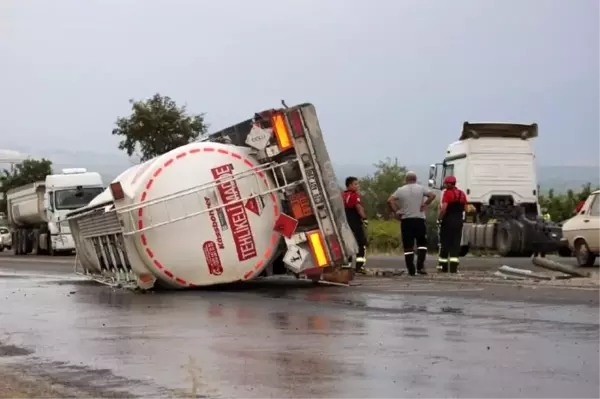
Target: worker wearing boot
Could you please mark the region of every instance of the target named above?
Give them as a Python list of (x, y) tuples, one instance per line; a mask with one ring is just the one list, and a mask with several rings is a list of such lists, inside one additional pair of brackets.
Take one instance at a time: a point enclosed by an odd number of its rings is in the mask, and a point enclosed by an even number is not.
[(440, 225), (439, 227), (440, 249), (438, 261), (438, 271), (445, 273), (449, 272), (454, 274), (458, 272), (460, 248), (464, 218), (468, 208), (466, 194), (461, 190), (456, 187), (456, 178), (453, 176), (448, 176), (444, 178), (445, 191), (443, 193), (440, 207), (439, 220)]
[[(408, 172), (405, 177), (405, 185), (399, 188), (389, 197), (388, 202), (389, 205), (395, 213), (401, 224), (401, 234), (405, 260), (408, 273), (412, 276), (416, 274), (426, 275), (425, 264), (427, 249), (427, 232), (425, 212), (427, 208), (436, 197), (434, 193), (428, 188), (417, 183), (417, 175), (413, 172)], [(414, 263), (415, 241), (417, 245), (417, 260), (416, 269)]]
[(368, 223), (364, 209), (361, 203), (358, 191), (359, 186), (357, 177), (351, 177), (346, 178), (346, 189), (343, 193), (343, 198), (347, 220), (357, 242), (359, 249), (356, 260), (356, 272), (365, 274), (365, 272), (367, 239), (365, 230)]

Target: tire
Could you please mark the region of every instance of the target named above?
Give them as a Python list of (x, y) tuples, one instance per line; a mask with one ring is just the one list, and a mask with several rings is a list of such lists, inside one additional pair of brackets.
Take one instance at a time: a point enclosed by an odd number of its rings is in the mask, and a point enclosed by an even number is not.
[(16, 245), (15, 254), (18, 255), (24, 255), (24, 240), (23, 231), (21, 230), (17, 230), (16, 235), (17, 240)]
[(48, 247), (47, 253), (48, 255), (53, 257), (56, 256), (56, 252), (52, 246), (51, 234), (49, 232), (47, 235), (47, 249)]
[(18, 237), (16, 233), (13, 233), (12, 241), (13, 249), (13, 253), (15, 256), (20, 254), (18, 252), (19, 246)]
[(496, 237), (496, 246), (499, 256), (506, 257), (510, 256), (512, 249), (513, 235), (510, 223), (504, 223), (499, 225)]
[(470, 249), (469, 245), (464, 245), (460, 247), (459, 257), (464, 257), (469, 253), (469, 249)]
[(574, 253), (577, 260), (578, 265), (581, 267), (589, 267), (594, 265), (596, 258), (596, 254), (590, 252), (587, 244), (584, 239), (578, 239), (575, 243), (574, 247), (575, 247)]
[(24, 234), (24, 238), (25, 246), (24, 251), (25, 249), (25, 254), (29, 254), (32, 253), (34, 244), (33, 233), (32, 231), (25, 231)]
[(32, 237), (31, 254), (36, 255), (40, 255), (41, 253), (39, 246), (39, 241), (40, 237), (39, 230), (34, 230), (32, 234)]
[(558, 255), (561, 257), (572, 257), (573, 255), (573, 251), (569, 250), (571, 249), (567, 247), (560, 247), (558, 251)]
[(0, 246), (0, 252), (3, 252), (5, 248), (6, 247)]

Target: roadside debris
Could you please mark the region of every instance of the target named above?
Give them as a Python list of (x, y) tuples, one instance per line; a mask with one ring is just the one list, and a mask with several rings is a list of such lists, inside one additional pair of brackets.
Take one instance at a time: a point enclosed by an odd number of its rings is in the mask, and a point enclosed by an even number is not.
[(586, 271), (579, 270), (574, 268), (554, 261), (539, 257), (535, 257), (532, 259), (532, 263), (537, 266), (550, 270), (561, 272), (569, 275), (573, 277), (590, 277), (590, 273)]
[(536, 273), (530, 270), (524, 269), (520, 269), (512, 267), (506, 265), (502, 265), (494, 275), (498, 273), (502, 276), (506, 275), (511, 276), (515, 276), (519, 277), (523, 279), (527, 278), (539, 280), (549, 280), (553, 279), (553, 276), (544, 275)]
[(499, 277), (504, 279), (507, 280), (527, 280), (527, 277), (526, 277), (519, 275), (514, 275), (502, 273), (501, 271), (497, 271), (492, 274), (496, 277)]

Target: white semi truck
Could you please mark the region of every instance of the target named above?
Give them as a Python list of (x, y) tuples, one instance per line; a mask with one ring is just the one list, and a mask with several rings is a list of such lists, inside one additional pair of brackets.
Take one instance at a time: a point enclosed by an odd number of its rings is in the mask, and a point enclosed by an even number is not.
[(457, 182), (457, 186), (467, 193), (470, 211), (466, 214), (466, 222), (462, 231), (461, 257), (473, 249), (496, 251), (503, 256), (529, 256), (538, 248), (542, 248), (547, 252), (560, 250), (561, 226), (555, 223), (542, 221), (538, 199), (539, 190), (536, 172), (535, 155), (531, 140), (538, 136), (538, 127), (535, 123), (530, 125), (501, 123), (474, 123), (464, 122), (462, 133), (457, 141), (448, 146), (443, 162), (430, 165), (429, 184), (432, 188), (443, 189), (442, 184), (444, 176), (455, 175)]
[(124, 171), (111, 183), (109, 188), (84, 207), (67, 215), (74, 236), (78, 258), (78, 272), (105, 284), (142, 289), (164, 287), (180, 289), (249, 280), (262, 276), (290, 274), (311, 279), (344, 282), (351, 280), (358, 247), (346, 219), (341, 195), (313, 105), (302, 104), (290, 108), (274, 109), (254, 114), (252, 118), (210, 135), (200, 142), (190, 143)]
[(8, 223), (12, 231), (12, 246), (15, 255), (23, 255), (31, 253), (52, 255), (63, 252), (71, 252), (75, 250), (75, 245), (68, 223), (62, 222), (68, 212), (86, 205), (104, 190), (101, 175), (96, 172), (89, 172), (83, 168), (62, 169), (61, 173), (46, 176), (45, 180), (14, 188), (8, 191), (6, 195), (8, 215)]

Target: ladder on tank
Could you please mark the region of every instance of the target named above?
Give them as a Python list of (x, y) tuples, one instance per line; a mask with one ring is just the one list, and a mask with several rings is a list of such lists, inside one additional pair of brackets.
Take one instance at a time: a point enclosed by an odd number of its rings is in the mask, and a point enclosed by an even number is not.
[[(262, 187), (265, 180), (267, 188), (245, 197), (241, 196), (236, 202), (244, 203), (251, 199), (266, 196), (272, 193), (279, 194), (304, 183), (302, 179), (290, 182), (283, 168), (292, 166), (300, 160), (296, 158), (277, 163), (273, 162), (261, 164), (249, 170), (242, 171), (204, 184), (150, 200), (135, 203), (118, 209), (118, 214), (129, 221), (123, 229), (123, 236), (129, 236), (136, 235), (163, 226), (203, 215), (209, 212), (218, 210), (230, 204), (221, 204), (219, 200), (217, 204), (205, 208), (204, 202), (201, 194), (213, 190), (219, 185), (231, 181), (235, 181), (245, 178), (255, 177), (256, 187)], [(169, 210), (169, 202), (188, 197), (194, 198), (204, 209), (190, 213), (186, 212), (183, 216), (171, 217)], [(140, 208), (161, 205), (165, 207), (166, 220), (155, 222), (151, 220), (140, 228), (135, 219)], [(269, 177), (273, 177), (274, 185), (272, 187)], [(266, 177), (260, 177), (261, 171)], [(280, 172), (281, 178), (276, 173)]]

